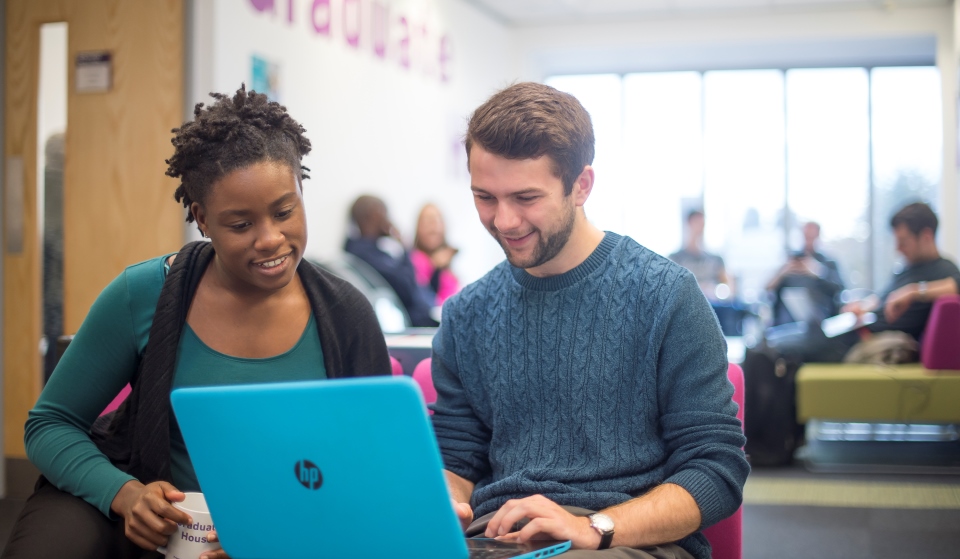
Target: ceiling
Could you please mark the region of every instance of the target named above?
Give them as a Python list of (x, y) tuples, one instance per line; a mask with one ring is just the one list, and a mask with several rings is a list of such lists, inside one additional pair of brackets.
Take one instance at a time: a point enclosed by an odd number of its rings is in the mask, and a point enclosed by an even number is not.
[(499, 20), (512, 25), (524, 25), (548, 23), (568, 23), (619, 20), (625, 18), (646, 18), (681, 15), (701, 15), (744, 12), (791, 12), (834, 9), (871, 8), (890, 10), (906, 7), (949, 5), (951, 0), (467, 0), (472, 4)]

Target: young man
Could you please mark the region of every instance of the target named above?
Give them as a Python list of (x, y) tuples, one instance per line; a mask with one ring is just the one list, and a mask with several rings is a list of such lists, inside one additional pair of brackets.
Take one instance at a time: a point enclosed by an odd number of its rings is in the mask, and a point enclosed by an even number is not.
[(934, 300), (938, 296), (957, 293), (960, 286), (960, 271), (954, 263), (942, 257), (936, 245), (937, 216), (926, 203), (911, 203), (900, 209), (891, 219), (890, 225), (894, 233), (897, 251), (901, 253), (906, 263), (904, 270), (895, 275), (881, 300), (874, 299), (846, 305), (843, 310), (861, 313), (874, 309), (878, 314), (878, 321), (868, 327), (870, 332), (875, 333), (892, 330), (902, 331), (919, 340), (925, 328)]
[[(839, 310), (861, 315), (867, 312), (876, 312), (877, 321), (859, 330), (828, 339), (819, 328), (809, 328), (804, 332), (786, 335), (774, 340), (768, 336), (767, 343), (782, 355), (806, 362), (841, 362), (854, 345), (876, 333), (896, 331), (903, 332), (917, 340), (921, 338), (935, 299), (941, 295), (956, 294), (960, 285), (960, 271), (954, 263), (941, 256), (936, 245), (937, 217), (930, 207), (923, 203), (912, 203), (900, 209), (891, 219), (890, 224), (896, 240), (896, 249), (905, 258), (906, 266), (900, 273), (895, 274), (881, 296), (872, 295), (863, 300), (849, 303)], [(747, 359), (744, 366), (747, 379), (753, 374)]]
[(698, 531), (737, 511), (749, 468), (741, 450), (744, 440), (726, 373), (725, 345), (714, 314), (690, 272), (616, 233), (600, 231), (586, 220), (583, 207), (594, 186), (594, 139), (590, 117), (575, 98), (543, 85), (522, 82), (497, 93), (471, 115), (466, 140), (473, 195), (481, 222), (502, 247), (508, 260), (447, 301), (433, 348), (433, 376), (438, 395), (433, 418), (455, 507), (469, 534), (525, 541), (532, 538), (571, 539), (574, 550), (567, 557), (710, 557), (709, 545)]
[[(681, 249), (669, 255), (669, 259), (688, 269), (693, 273), (705, 296), (712, 301), (728, 298), (733, 285), (726, 271), (724, 262), (721, 256), (707, 252), (704, 247), (705, 216), (703, 210), (692, 210), (686, 216), (686, 239)], [(718, 294), (717, 287), (724, 284), (728, 290), (727, 294)]]

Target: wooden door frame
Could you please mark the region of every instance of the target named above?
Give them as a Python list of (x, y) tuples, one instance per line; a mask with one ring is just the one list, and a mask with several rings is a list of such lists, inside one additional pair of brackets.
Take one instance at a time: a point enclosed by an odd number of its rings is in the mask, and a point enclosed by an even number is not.
[[(24, 158), (24, 249), (21, 254), (10, 254), (4, 242), (2, 249), (2, 383), (3, 448), (5, 456), (24, 457), (23, 425), (40, 392), (42, 380), (39, 346), (41, 337), (40, 242), (37, 230), (36, 135), (39, 50), (39, 25), (63, 20), (68, 23), (68, 119), (64, 176), (64, 333), (75, 333), (100, 290), (127, 266), (179, 248), (183, 241), (182, 211), (171, 198), (177, 182), (164, 175), (166, 158), (171, 155), (170, 130), (183, 122), (185, 23), (185, 0), (157, 0), (129, 2), (125, 0), (1, 0), (4, 4), (4, 164), (10, 155)], [(76, 54), (88, 51), (106, 51), (112, 53), (112, 85), (106, 93), (79, 94), (73, 89)]]

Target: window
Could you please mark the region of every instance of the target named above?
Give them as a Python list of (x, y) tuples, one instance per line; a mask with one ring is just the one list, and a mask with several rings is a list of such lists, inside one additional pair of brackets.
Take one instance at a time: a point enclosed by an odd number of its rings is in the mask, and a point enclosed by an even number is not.
[(703, 208), (706, 215), (705, 248), (722, 255), (744, 303), (762, 299), (763, 287), (790, 251), (801, 248), (800, 226), (808, 220), (820, 223), (823, 250), (838, 261), (847, 286), (882, 290), (897, 267), (888, 218), (905, 203), (923, 199), (937, 207), (942, 158), (941, 90), (939, 72), (933, 67), (880, 67), (585, 75), (551, 77), (546, 83), (577, 96), (593, 118), (597, 140), (597, 186), (586, 208), (589, 219), (600, 227), (627, 234), (664, 256), (682, 245), (683, 217), (691, 208)]

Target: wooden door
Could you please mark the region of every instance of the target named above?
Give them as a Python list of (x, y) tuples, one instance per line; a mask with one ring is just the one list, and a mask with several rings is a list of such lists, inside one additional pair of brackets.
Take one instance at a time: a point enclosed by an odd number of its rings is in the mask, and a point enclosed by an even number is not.
[[(40, 25), (51, 22), (67, 22), (68, 87), (64, 169), (63, 223), (64, 229), (64, 332), (75, 333), (100, 290), (127, 265), (178, 249), (183, 240), (182, 211), (173, 199), (176, 182), (165, 175), (165, 159), (171, 155), (170, 130), (183, 122), (184, 72), (184, 0), (6, 0), (5, 161), (22, 161), (22, 250), (11, 250), (10, 243), (3, 242), (3, 372), (4, 455), (24, 457), (23, 424), (41, 389), (41, 256), (37, 212), (37, 109)], [(80, 53), (109, 52), (112, 63), (112, 82), (107, 92), (77, 93), (75, 63)]]

